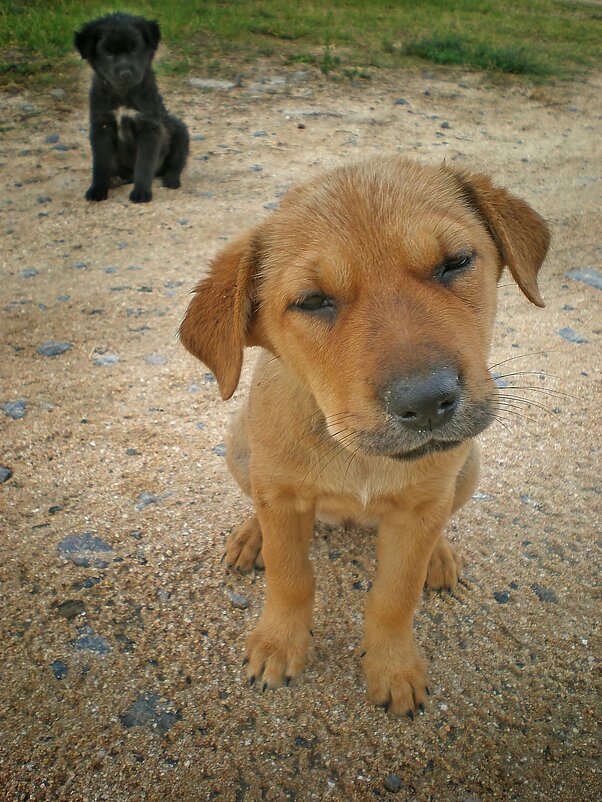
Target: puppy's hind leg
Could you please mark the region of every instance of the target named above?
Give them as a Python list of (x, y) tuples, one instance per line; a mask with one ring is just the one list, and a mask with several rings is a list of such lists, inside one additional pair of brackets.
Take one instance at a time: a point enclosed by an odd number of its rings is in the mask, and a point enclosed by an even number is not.
[(152, 181), (155, 174), (160, 152), (162, 132), (159, 124), (153, 119), (141, 117), (137, 122), (138, 136), (133, 178), (134, 178), (134, 186), (129, 196), (130, 200), (134, 203), (141, 203), (150, 202), (152, 198)]
[(176, 118), (170, 118), (173, 126), (168, 152), (165, 158), (161, 173), (163, 186), (167, 188), (174, 189), (181, 187), (180, 177), (187, 160), (189, 149), (189, 136), (187, 128), (181, 121)]

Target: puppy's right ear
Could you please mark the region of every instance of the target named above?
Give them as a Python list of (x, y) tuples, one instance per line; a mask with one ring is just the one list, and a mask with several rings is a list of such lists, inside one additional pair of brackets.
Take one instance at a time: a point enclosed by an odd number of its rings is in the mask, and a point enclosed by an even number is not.
[(254, 229), (227, 246), (211, 263), (209, 275), (198, 284), (179, 330), (179, 338), (187, 350), (209, 367), (217, 379), (223, 400), (230, 399), (238, 384), (242, 366), (244, 345), (258, 344), (253, 339), (250, 332), (254, 311), (254, 285), (261, 258), (260, 230)]
[(88, 60), (94, 53), (99, 37), (99, 30), (96, 21), (85, 25), (77, 32), (74, 35), (74, 45), (79, 52), (82, 58)]

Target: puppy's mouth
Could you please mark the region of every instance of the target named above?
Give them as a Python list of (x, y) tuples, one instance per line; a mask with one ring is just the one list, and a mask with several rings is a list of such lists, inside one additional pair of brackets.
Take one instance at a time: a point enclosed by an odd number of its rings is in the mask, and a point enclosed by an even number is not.
[(391, 454), (391, 458), (400, 461), (411, 461), (433, 454), (451, 450), (460, 446), (465, 441), (459, 440), (432, 440), (416, 448), (411, 449), (407, 451)]

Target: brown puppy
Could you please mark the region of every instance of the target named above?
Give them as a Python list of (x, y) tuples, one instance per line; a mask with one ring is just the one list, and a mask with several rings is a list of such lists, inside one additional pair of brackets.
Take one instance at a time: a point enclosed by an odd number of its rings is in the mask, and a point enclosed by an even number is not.
[(226, 562), (243, 572), (265, 564), (267, 588), (263, 614), (248, 642), (245, 659), (249, 679), (274, 688), (302, 671), (311, 635), (314, 580), (309, 551), (316, 516), (378, 525), (378, 570), (366, 604), (363, 663), (370, 699), (395, 714), (411, 714), (427, 700), (427, 668), (414, 643), (412, 622), (425, 580), (430, 588), (455, 587), (460, 561), (442, 533), (450, 515), (470, 498), (478, 480), (479, 456), (474, 438), (489, 425), (496, 408), (496, 388), (486, 366), (496, 305), (496, 286), (505, 264), (528, 299), (543, 307), (536, 277), (548, 249), (549, 231), (542, 218), (524, 202), (502, 189), (494, 188), (488, 178), (391, 157), (338, 168), (289, 193), (276, 213), (225, 248), (197, 288), (179, 332), (184, 346), (214, 371), (224, 400), (237, 388), (245, 345), (262, 346), (247, 403), (235, 419), (229, 433), (228, 464), (241, 489), (253, 498), (256, 515), (230, 534)]

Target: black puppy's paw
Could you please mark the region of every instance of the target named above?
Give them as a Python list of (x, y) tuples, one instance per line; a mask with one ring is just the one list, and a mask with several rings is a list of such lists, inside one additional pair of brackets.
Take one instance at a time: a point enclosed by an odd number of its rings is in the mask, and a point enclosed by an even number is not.
[(152, 191), (140, 188), (135, 186), (132, 190), (129, 196), (130, 201), (134, 203), (146, 203), (152, 201)]
[(172, 189), (176, 189), (181, 187), (181, 182), (179, 176), (175, 175), (164, 175), (162, 182), (164, 187)]
[(108, 195), (108, 189), (105, 187), (100, 187), (91, 185), (85, 194), (85, 199), (89, 201), (96, 202), (102, 201), (107, 199)]

